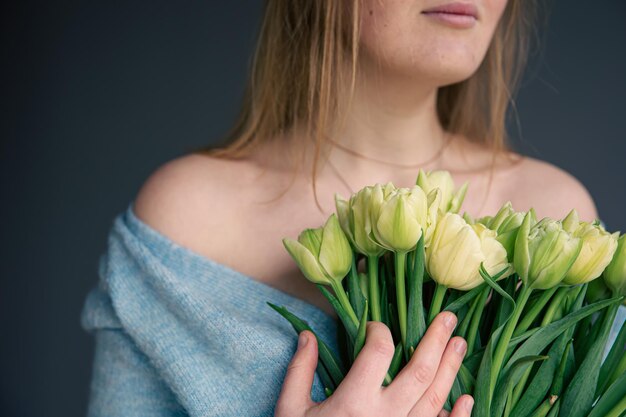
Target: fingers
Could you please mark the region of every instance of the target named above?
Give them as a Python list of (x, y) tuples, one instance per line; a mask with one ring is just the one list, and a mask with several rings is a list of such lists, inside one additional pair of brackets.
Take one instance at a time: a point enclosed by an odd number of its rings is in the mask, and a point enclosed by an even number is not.
[(305, 410), (314, 405), (310, 395), (317, 363), (317, 342), (315, 336), (309, 331), (301, 331), (298, 341), (298, 348), (288, 366), (286, 375), (276, 407), (276, 417), (298, 415), (303, 414)]
[(382, 322), (371, 321), (367, 323), (366, 332), (366, 341), (361, 351), (355, 360), (351, 368), (341, 384), (338, 388), (338, 390), (352, 391), (366, 393), (379, 392), (382, 384), (391, 362), (395, 348), (392, 336), (388, 327)]
[(451, 413), (447, 411), (442, 409), (436, 417), (470, 417), (474, 402), (472, 397), (468, 395), (462, 395), (457, 401)]
[(463, 395), (457, 399), (451, 412), (450, 417), (470, 417), (474, 402), (473, 398), (469, 395)]
[(443, 407), (450, 391), (466, 351), (466, 343), (461, 337), (455, 337), (450, 340), (445, 350), (439, 367), (432, 383), (421, 398), (416, 403), (410, 416), (426, 415), (436, 415), (439, 410)]
[[(407, 411), (411, 410), (418, 399), (422, 397), (435, 378), (444, 352), (457, 321), (456, 316), (450, 312), (443, 312), (438, 314), (429, 327), (410, 360), (389, 386), (385, 388), (384, 396), (389, 398), (394, 403), (401, 407), (405, 407)], [(448, 393), (440, 393), (444, 400)], [(442, 407), (438, 408), (432, 415), (436, 415)]]

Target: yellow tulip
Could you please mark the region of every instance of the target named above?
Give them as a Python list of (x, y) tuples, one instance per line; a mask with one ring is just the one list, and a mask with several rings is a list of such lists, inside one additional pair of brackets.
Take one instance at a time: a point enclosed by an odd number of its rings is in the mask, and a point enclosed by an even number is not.
[(344, 232), (349, 239), (356, 251), (367, 256), (381, 256), (385, 249), (375, 242), (369, 237), (372, 233), (370, 212), (373, 186), (367, 186), (357, 192), (347, 201), (337, 194), (335, 196), (335, 203), (339, 221)]
[(439, 220), (434, 230), (430, 247), (426, 247), (426, 269), (435, 282), (446, 287), (466, 291), (475, 287), (484, 282), (479, 272), (480, 263), (483, 263), (485, 268), (490, 275), (494, 275), (510, 265), (507, 260), (506, 249), (496, 240), (496, 233), (481, 224), (470, 225), (460, 215), (453, 213), (446, 213)]
[(298, 236), (298, 240), (283, 239), (284, 246), (295, 261), (307, 279), (318, 284), (328, 284), (333, 285), (342, 280), (350, 270), (352, 263), (352, 250), (349, 242), (341, 228), (336, 215), (332, 214), (328, 219), (323, 227), (305, 230)]
[(437, 188), (441, 190), (441, 197), (439, 209), (443, 212), (449, 212), (458, 213), (466, 194), (468, 183), (464, 183), (459, 189), (455, 189), (455, 185), (451, 175), (448, 171), (442, 170), (438, 170), (427, 172), (420, 169), (417, 177), (416, 184), (423, 189), (426, 194)]
[(372, 204), (370, 208), (372, 229), (375, 242), (386, 249), (396, 252), (407, 252), (414, 249), (423, 232), (423, 228), (427, 227), (428, 217), (428, 197), (420, 187), (415, 186), (410, 189), (406, 188), (399, 188), (386, 193), (378, 184), (373, 192)]
[(568, 218), (564, 219), (564, 228), (574, 228), (575, 223), (579, 223), (571, 235), (582, 240), (582, 248), (577, 258), (574, 263), (567, 272), (563, 280), (564, 284), (575, 285), (585, 283), (598, 278), (611, 261), (617, 248), (617, 241), (619, 236), (619, 232), (611, 234), (606, 231), (601, 225), (591, 224), (584, 222), (579, 222), (577, 213), (573, 210), (568, 217), (572, 219), (572, 225), (569, 225)]
[(582, 239), (573, 236), (564, 229), (560, 221), (544, 218), (532, 227), (532, 212), (527, 212), (516, 236), (514, 256), (514, 266), (525, 285), (532, 289), (549, 289), (560, 284), (565, 275), (576, 259), (582, 247)]

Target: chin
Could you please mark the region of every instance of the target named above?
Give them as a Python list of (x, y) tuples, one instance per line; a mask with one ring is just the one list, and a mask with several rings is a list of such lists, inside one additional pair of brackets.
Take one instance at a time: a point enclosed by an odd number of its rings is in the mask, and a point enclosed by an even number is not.
[(446, 85), (460, 82), (470, 77), (476, 72), (485, 56), (488, 45), (483, 39), (477, 39), (473, 37), (444, 30), (431, 29), (400, 40), (383, 44), (374, 45), (374, 48), (367, 48), (363, 51), (366, 59), (379, 71), (402, 78), (406, 78), (418, 80), (427, 80), (438, 86)]
[(437, 53), (436, 50), (432, 55), (413, 58), (403, 61), (389, 62), (388, 60), (385, 65), (379, 66), (379, 71), (386, 72), (390, 75), (413, 80), (420, 82), (426, 81), (433, 84), (433, 87), (439, 87), (460, 82), (470, 78), (477, 70), (481, 62), (476, 60), (474, 56), (463, 53), (455, 53), (451, 51)]

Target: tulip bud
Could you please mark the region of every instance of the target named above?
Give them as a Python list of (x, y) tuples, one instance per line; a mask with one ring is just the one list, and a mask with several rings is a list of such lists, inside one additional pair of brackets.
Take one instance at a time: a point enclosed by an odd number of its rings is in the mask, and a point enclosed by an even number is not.
[(369, 237), (372, 233), (370, 212), (373, 187), (367, 186), (351, 196), (348, 202), (336, 194), (335, 201), (339, 221), (344, 232), (357, 252), (361, 253), (367, 256), (380, 256), (384, 252), (384, 248), (377, 244)]
[(502, 206), (496, 214), (496, 215), (490, 218), (488, 222), (484, 224), (489, 228), (497, 231), (500, 226), (512, 215), (515, 213), (512, 206), (511, 202), (509, 201)]
[(485, 268), (490, 275), (494, 275), (509, 265), (504, 247), (496, 239), (496, 233), (481, 224), (469, 225), (460, 215), (452, 213), (446, 213), (439, 220), (434, 230), (430, 247), (426, 247), (426, 268), (433, 280), (446, 287), (466, 291), (484, 282), (479, 272), (480, 264), (483, 263)]
[(282, 240), (284, 245), (307, 279), (314, 283), (326, 285), (331, 284), (331, 280), (339, 282), (345, 277), (351, 268), (352, 260), (352, 251), (349, 241), (342, 230), (336, 215), (332, 214), (328, 219), (323, 227), (304, 230), (298, 237), (298, 241), (286, 238)]
[(618, 239), (618, 245), (611, 261), (603, 273), (605, 283), (615, 295), (619, 295), (626, 296), (626, 233)]
[[(514, 211), (510, 202), (505, 205), (506, 214), (500, 217), (496, 217), (490, 228), (497, 231), (497, 239), (504, 246), (507, 251), (509, 262), (512, 262), (514, 254), (515, 242), (519, 228), (523, 221), (525, 214), (526, 213)], [(536, 223), (536, 216), (534, 210), (531, 209), (531, 226)]]
[[(619, 232), (611, 234), (606, 231), (602, 226), (581, 222), (573, 232), (573, 236), (582, 240), (582, 247), (580, 253), (574, 263), (568, 271), (563, 279), (563, 283), (571, 285), (576, 285), (591, 281), (600, 276), (611, 260), (616, 250)], [(574, 225), (564, 224), (564, 228), (574, 228)]]
[(441, 190), (441, 200), (439, 208), (443, 213), (447, 212), (458, 213), (466, 194), (468, 183), (464, 183), (459, 189), (455, 191), (455, 185), (450, 173), (444, 170), (440, 170), (425, 172), (420, 169), (416, 182), (416, 184), (423, 189), (426, 194), (429, 194), (433, 189), (438, 188)]
[(525, 285), (532, 289), (549, 289), (559, 284), (576, 259), (581, 250), (582, 240), (573, 236), (563, 229), (561, 222), (547, 218), (543, 219), (533, 226), (531, 226), (533, 214), (530, 210), (525, 216), (516, 236), (514, 255), (514, 262), (515, 270), (520, 276)]
[(420, 187), (414, 186), (412, 189), (400, 188), (388, 193), (382, 192), (382, 203), (375, 202), (375, 206), (371, 208), (371, 223), (375, 242), (388, 250), (396, 252), (407, 252), (414, 249), (423, 232), (423, 227), (427, 226), (428, 216), (428, 203), (426, 194)]

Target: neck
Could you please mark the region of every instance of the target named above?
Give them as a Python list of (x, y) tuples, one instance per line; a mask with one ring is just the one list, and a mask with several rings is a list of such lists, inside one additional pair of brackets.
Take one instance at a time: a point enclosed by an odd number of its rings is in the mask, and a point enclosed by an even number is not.
[(439, 121), (436, 108), (437, 88), (432, 82), (428, 84), (415, 78), (397, 75), (383, 77), (372, 75), (366, 70), (362, 70), (356, 84), (351, 105), (342, 119), (336, 120), (331, 130), (330, 139), (337, 144), (337, 148), (333, 148), (328, 156), (328, 161), (343, 173), (350, 173), (349, 177), (366, 181), (379, 181), (375, 178), (387, 178), (402, 182), (409, 179), (413, 181), (419, 167), (433, 170), (446, 142), (446, 134)]

